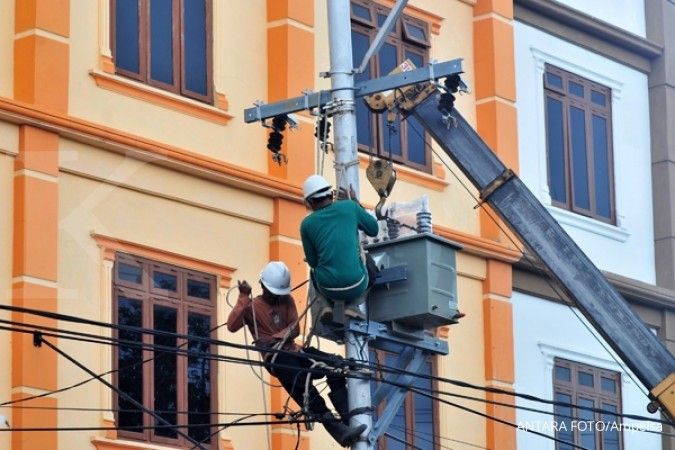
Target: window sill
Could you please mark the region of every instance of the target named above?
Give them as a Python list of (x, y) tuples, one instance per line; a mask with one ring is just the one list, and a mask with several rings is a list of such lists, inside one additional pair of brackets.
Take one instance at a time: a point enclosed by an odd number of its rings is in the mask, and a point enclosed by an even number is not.
[(90, 75), (95, 81), (97, 86), (104, 89), (177, 111), (219, 124), (225, 125), (234, 117), (226, 112), (227, 102), (224, 95), (216, 93), (216, 100), (217, 106), (209, 106), (196, 101), (112, 74), (97, 70), (90, 70)]
[(626, 229), (619, 226), (612, 225), (590, 218), (559, 208), (550, 205), (546, 205), (547, 209), (556, 220), (560, 223), (604, 237), (620, 242), (625, 242), (631, 234)]
[[(449, 184), (449, 182), (445, 180), (445, 170), (442, 165), (434, 162), (433, 165), (433, 170), (434, 174), (429, 174), (397, 164), (395, 165), (396, 177), (397, 181), (405, 181), (413, 184), (440, 192), (444, 191)], [(366, 169), (369, 163), (369, 155), (359, 154), (359, 165), (362, 169)]]
[[(101, 437), (94, 437), (91, 441), (96, 450), (177, 450), (177, 447), (165, 446), (142, 441), (135, 441), (119, 439), (113, 439)], [(219, 450), (235, 450), (230, 440), (221, 438), (219, 444)]]
[(134, 441), (119, 439), (113, 439), (98, 437), (92, 438), (92, 443), (97, 450), (176, 450), (176, 447), (165, 446), (141, 441)]

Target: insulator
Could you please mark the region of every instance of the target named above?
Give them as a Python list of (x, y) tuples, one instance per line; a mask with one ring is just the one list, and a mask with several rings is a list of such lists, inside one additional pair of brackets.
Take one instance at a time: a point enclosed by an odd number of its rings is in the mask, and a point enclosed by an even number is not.
[(287, 122), (288, 117), (284, 114), (276, 116), (272, 119), (272, 128), (276, 131), (282, 131), (285, 129)]
[(331, 129), (331, 124), (324, 115), (322, 116), (316, 126), (314, 136), (318, 138), (321, 142), (325, 142), (329, 138)]
[(441, 93), (438, 106), (439, 111), (445, 114), (449, 114), (453, 110), (454, 106), (455, 96), (450, 93)]
[(461, 79), (459, 75), (456, 74), (445, 78), (444, 83), (444, 84), (446, 88), (449, 92), (454, 93), (458, 92)]
[(425, 211), (421, 211), (416, 214), (417, 229), (418, 233), (431, 233), (432, 231), (431, 212)]
[(283, 134), (278, 131), (273, 131), (269, 134), (267, 148), (272, 151), (276, 153), (280, 151), (283, 139)]

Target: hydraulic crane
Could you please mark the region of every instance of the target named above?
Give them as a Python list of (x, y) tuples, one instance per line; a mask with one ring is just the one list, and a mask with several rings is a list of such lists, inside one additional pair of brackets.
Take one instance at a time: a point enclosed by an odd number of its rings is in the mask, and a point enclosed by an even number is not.
[[(503, 164), (476, 132), (456, 110), (450, 110), (437, 95), (420, 95), (414, 99), (407, 99), (402, 107), (413, 115), (480, 192), (481, 201), (488, 203), (533, 255), (537, 257), (553, 280), (562, 288), (567, 296), (650, 391), (652, 401), (647, 409), (654, 413), (660, 405), (671, 421), (675, 414), (675, 358), (629, 307), (627, 303), (519, 178)], [(451, 91), (457, 92), (457, 81), (446, 82)]]

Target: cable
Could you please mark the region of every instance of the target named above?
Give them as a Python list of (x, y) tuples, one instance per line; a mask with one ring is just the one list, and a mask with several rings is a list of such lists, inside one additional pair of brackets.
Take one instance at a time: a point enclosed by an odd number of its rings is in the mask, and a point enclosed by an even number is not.
[(518, 429), (534, 434), (559, 443), (583, 450), (590, 450), (585, 447), (565, 441), (561, 439), (533, 430), (526, 428), (519, 427), (518, 425), (508, 421), (472, 409), (431, 395), (410, 386), (410, 391), (431, 399), (454, 407), (459, 409), (494, 421)]
[[(449, 441), (464, 444), (476, 448), (486, 450), (493, 450), (476, 444), (465, 441), (456, 439), (449, 438), (438, 434), (426, 432), (422, 432), (417, 430), (409, 430), (405, 428), (395, 425), (391, 425), (389, 426), (397, 429), (410, 432), (420, 439), (433, 444), (436, 444), (437, 441), (422, 437), (424, 435), (431, 436), (440, 440), (445, 440)], [(437, 445), (442, 448), (452, 450), (450, 447), (444, 446), (439, 443)]]
[[(596, 412), (605, 413), (633, 419), (670, 424), (668, 421), (659, 420), (648, 417), (625, 414), (615, 413), (594, 408), (581, 407), (573, 404), (552, 401), (525, 394), (502, 390), (498, 388), (478, 386), (473, 384), (461, 381), (438, 377), (425, 376), (413, 373), (412, 375), (417, 377), (426, 378), (442, 382), (450, 383), (458, 386), (518, 397), (538, 402), (562, 406), (575, 407), (582, 409), (592, 410)], [(252, 364), (251, 360), (201, 352), (187, 351), (189, 352), (182, 351), (176, 352), (174, 347), (157, 346), (150, 344), (145, 344), (133, 342), (131, 344), (147, 348), (159, 349), (165, 351), (171, 351), (176, 354), (180, 354), (204, 357), (212, 360)], [(398, 373), (406, 373), (406, 371), (401, 370), (384, 366), (360, 364), (362, 368), (374, 367), (378, 368), (382, 371), (386, 371)], [(32, 334), (33, 330), (16, 329), (10, 329), (10, 331), (17, 331)], [(40, 396), (49, 395), (56, 392), (61, 392), (68, 388), (63, 388), (53, 392), (43, 394)], [(72, 336), (64, 336), (55, 335), (53, 336), (68, 339)], [(24, 401), (35, 397), (19, 399), (17, 401)], [(6, 402), (0, 405), (1, 406), (14, 402)], [(348, 363), (356, 365), (355, 360)], [(84, 382), (73, 385), (78, 386), (84, 384)], [(321, 358), (314, 355), (314, 359), (321, 359)], [(30, 324), (26, 326), (38, 326)], [(6, 327), (0, 327), (0, 329), (6, 329)], [(303, 358), (307, 355), (299, 355)], [(125, 345), (130, 346), (127, 342)]]
[(0, 428), (0, 432), (55, 432), (78, 431), (103, 431), (126, 430), (133, 431), (153, 429), (163, 429), (172, 428), (180, 429), (200, 427), (220, 427), (243, 426), (258, 426), (268, 424), (285, 424), (306, 423), (310, 421), (293, 419), (294, 420), (284, 420), (268, 421), (217, 423), (185, 425), (180, 424), (158, 425), (119, 426), (79, 427), (20, 427)]
[[(98, 377), (92, 377), (66, 387), (36, 395), (21, 398), (6, 402), (0, 403), (0, 407), (31, 400), (67, 391), (85, 384), (96, 379)], [(154, 360), (157, 356), (153, 356), (145, 360), (123, 367), (107, 371), (98, 375), (102, 377), (123, 370), (133, 368)], [(20, 325), (33, 328), (53, 330), (55, 328), (46, 327), (30, 324), (22, 324)], [(215, 331), (227, 323), (223, 323), (210, 330), (209, 333)], [(16, 322), (0, 320), (0, 323), (8, 323), (15, 324)], [(31, 332), (24, 330), (11, 330), (9, 331), (27, 332)], [(188, 341), (177, 347), (178, 348), (187, 345)], [(4, 327), (0, 327), (0, 329), (7, 329)], [(71, 332), (77, 334), (85, 334), (83, 333), (79, 333)], [(108, 337), (103, 337), (97, 336), (101, 338), (106, 338)], [(157, 355), (160, 357), (164, 355)], [(60, 338), (64, 338), (62, 335)], [(114, 338), (108, 338), (112, 340)]]
[[(148, 409), (142, 404), (128, 394), (107, 381), (102, 377), (97, 377), (98, 380), (109, 388), (115, 391), (117, 395), (140, 409), (145, 413), (151, 415), (155, 420), (167, 425), (172, 425), (164, 417)], [(78, 361), (63, 351), (59, 349), (36, 332), (34, 336), (35, 341), (38, 345), (43, 344), (47, 346), (63, 357), (93, 377), (97, 375)], [(201, 444), (193, 439), (186, 433), (180, 430), (176, 429), (176, 433), (182, 437), (195, 444), (195, 448), (206, 450)]]
[(388, 432), (384, 432), (385, 436), (398, 442), (403, 443), (406, 447), (410, 446), (417, 450), (424, 450), (424, 449), (403, 439), (397, 437)]
[[(205, 443), (211, 440), (210, 439), (231, 426), (235, 425), (242, 422), (242, 421), (252, 417), (256, 416), (256, 414), (251, 414), (246, 416), (239, 418), (235, 420), (229, 424), (224, 425), (214, 432), (213, 432), (199, 442), (199, 444)], [(191, 446), (190, 450), (194, 450), (199, 447), (196, 445), (192, 447)], [(267, 427), (270, 425), (266, 425)]]
[[(666, 424), (672, 424), (668, 421), (660, 420), (649, 417), (618, 413), (603, 410), (598, 408), (584, 407), (568, 403), (549, 400), (526, 394), (508, 391), (499, 388), (479, 386), (464, 381), (410, 372), (385, 365), (368, 363), (364, 364), (357, 361), (346, 361), (344, 362), (359, 368), (374, 369), (383, 372), (412, 375), (416, 377), (455, 385), (461, 387), (518, 397), (537, 402), (568, 407), (575, 407), (579, 409), (614, 415), (620, 417)], [(250, 364), (254, 363), (260, 365), (260, 362), (242, 358), (228, 357), (216, 354), (190, 351), (177, 351), (172, 347), (162, 346), (132, 342), (137, 346), (164, 351), (171, 351), (175, 354), (197, 356), (216, 361)], [(324, 375), (331, 372), (322, 370), (309, 369), (310, 372)], [(33, 334), (34, 330), (18, 329), (9, 330)], [(301, 353), (289, 352), (297, 356), (310, 358), (309, 356)], [(67, 339), (72, 337), (54, 334), (51, 336)], [(313, 354), (312, 358), (318, 360), (322, 359), (329, 360)], [(113, 345), (122, 345), (129, 346), (129, 343), (109, 343)], [(0, 406), (6, 405), (14, 402), (4, 402)], [(277, 368), (286, 366), (274, 364)], [(501, 404), (504, 406), (515, 406), (507, 404)], [(55, 391), (60, 392), (66, 388)], [(514, 407), (525, 409), (526, 407)], [(0, 327), (1, 330), (7, 327)], [(46, 393), (47, 396), (53, 393)], [(382, 381), (387, 382), (384, 378)]]

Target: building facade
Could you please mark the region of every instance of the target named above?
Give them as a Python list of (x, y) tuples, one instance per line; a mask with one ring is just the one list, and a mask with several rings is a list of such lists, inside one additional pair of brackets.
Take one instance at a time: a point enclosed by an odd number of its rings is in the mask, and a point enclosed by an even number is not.
[[(673, 32), (662, 25), (675, 11), (671, 2), (647, 1), (610, 2), (540, 1), (514, 1), (520, 175), (528, 187), (626, 299), (647, 325), (672, 350), (673, 266), (669, 259), (672, 192), (663, 155), (672, 152), (672, 131), (667, 131), (668, 115), (674, 104), (667, 101), (667, 61), (672, 61)], [(571, 308), (560, 292), (533, 263), (524, 258), (514, 268), (514, 335), (516, 359), (516, 390), (559, 401), (645, 417), (647, 401), (644, 388), (575, 308)], [(564, 418), (566, 414), (591, 423), (609, 423), (616, 419), (609, 415), (551, 405), (546, 408), (564, 429), (546, 430), (562, 439), (591, 449), (670, 448), (671, 443), (657, 433), (643, 433), (627, 430), (599, 431), (597, 426), (579, 427)], [(546, 414), (518, 410), (518, 421), (536, 429), (551, 420)], [(544, 447), (531, 434), (518, 430), (518, 448), (568, 448), (563, 445)], [(519, 399), (519, 405), (532, 407), (535, 403)], [(657, 424), (650, 429), (662, 430)]]
[[(14, 331), (0, 330), (0, 351), (8, 362), (0, 366), (0, 411), (12, 431), (0, 433), (0, 448), (97, 450), (193, 448), (195, 440), (212, 449), (320, 449), (337, 445), (318, 427), (312, 432), (285, 424), (242, 425), (248, 421), (270, 422), (269, 414), (284, 411), (288, 397), (261, 368), (244, 363), (259, 356), (242, 348), (251, 336), (228, 333), (224, 327), (239, 280), (249, 280), (256, 294), (259, 270), (270, 260), (283, 260), (291, 269), (293, 287), (308, 278), (298, 230), (306, 211), (300, 186), (307, 176), (319, 172), (333, 180), (333, 155), (317, 151), (314, 115), (299, 113), (300, 129), (284, 133), (282, 148), (286, 163), (278, 164), (267, 149), (269, 129), (244, 123), (243, 110), (259, 99), (268, 103), (331, 87), (319, 72), (330, 70), (326, 1), (316, 0), (52, 0), (46, 1), (0, 0), (0, 105), (0, 208), (7, 219), (0, 222), (0, 290), (3, 294), (0, 321)], [(675, 280), (675, 221), (672, 195), (675, 108), (674, 5), (671, 0), (592, 2), (528, 0), (411, 0), (384, 45), (358, 80), (384, 75), (407, 58), (419, 65), (461, 57), (470, 94), (459, 96), (456, 106), (506, 164), (514, 169), (661, 338), (671, 345)], [(418, 386), (476, 399), (438, 395), (449, 404), (410, 394), (378, 449), (448, 448), (533, 449), (556, 447), (553, 441), (518, 430), (520, 422), (549, 420), (565, 413), (550, 407), (547, 415), (516, 410), (514, 397), (489, 390), (517, 391), (550, 399), (564, 395), (643, 415), (646, 402), (640, 388), (566, 305), (487, 210), (476, 207), (476, 191), (412, 120), (388, 125), (357, 106), (361, 201), (372, 208), (379, 199), (364, 177), (371, 158), (392, 158), (399, 178), (390, 201), (405, 202), (427, 196), (436, 233), (463, 246), (457, 257), (459, 306), (466, 315), (456, 327), (438, 329), (438, 336), (449, 341), (450, 355), (427, 360), (422, 373), (477, 385), (476, 391), (437, 381)], [(395, 2), (391, 0), (351, 0), (352, 38), (356, 63)], [(661, 435), (576, 432), (561, 439), (600, 439), (595, 448), (651, 449), (661, 446)], [(54, 328), (36, 347), (30, 325)], [(28, 308), (65, 315), (58, 320), (15, 310)], [(300, 312), (307, 305), (304, 285), (293, 293)], [(161, 427), (139, 404), (178, 427)], [(343, 348), (324, 341), (321, 348), (342, 354)], [(206, 344), (189, 336), (217, 338), (221, 343)], [(393, 364), (393, 355), (379, 354), (378, 363)], [(142, 327), (155, 331), (144, 335), (127, 327)], [(124, 392), (121, 396), (90, 373)], [(202, 358), (186, 354), (184, 349), (201, 351)], [(71, 322), (71, 316), (97, 323)]]
[[(30, 333), (2, 331), (0, 352), (8, 357), (0, 370), (0, 390), (3, 413), (12, 432), (0, 433), (0, 449), (89, 449), (192, 448), (191, 440), (201, 440), (211, 448), (296, 448), (297, 429), (287, 425), (214, 427), (239, 418), (228, 414), (282, 412), (287, 395), (261, 382), (247, 365), (184, 355), (184, 346), (222, 358), (258, 358), (255, 354), (223, 345), (206, 345), (177, 336), (213, 336), (226, 343), (245, 344), (244, 334), (229, 335), (222, 326), (229, 312), (228, 293), (243, 278), (255, 285), (261, 267), (270, 259), (281, 259), (291, 268), (294, 286), (308, 278), (299, 237), (299, 223), (306, 213), (301, 196), (301, 182), (318, 168), (313, 116), (300, 114), (301, 130), (285, 134), (283, 148), (288, 164), (275, 164), (266, 148), (268, 131), (258, 125), (244, 125), (243, 112), (255, 99), (271, 102), (301, 94), (304, 89), (329, 89), (329, 83), (318, 74), (329, 68), (326, 2), (307, 0), (234, 1), (76, 0), (0, 1), (0, 100), (0, 191), (4, 220), (0, 222), (0, 289), (3, 305), (36, 309), (111, 324), (116, 328), (2, 310), (1, 320), (56, 328), (37, 348)], [(435, 155), (403, 123), (399, 142), (390, 148), (399, 166), (394, 202), (428, 196), (436, 232), (465, 246), (458, 259), (460, 305), (467, 315), (460, 327), (439, 334), (450, 341), (451, 355), (432, 361), (434, 374), (511, 390), (514, 381), (511, 309), (511, 265), (519, 256), (490, 219), (473, 209), (474, 201), (451, 173), (449, 160)], [(465, 80), (476, 89), (457, 104), (506, 161), (517, 162), (511, 9), (498, 2), (413, 0), (370, 74), (381, 75), (406, 56), (424, 62), (464, 57)], [(515, 429), (455, 408), (411, 398), (405, 405), (404, 440), (417, 447), (438, 448), (455, 440), (483, 447), (515, 448)], [(353, 31), (371, 40), (378, 17), (364, 18), (363, 10), (379, 15), (395, 4), (388, 0), (353, 2)], [(469, 408), (514, 422), (514, 409), (458, 399)], [(301, 433), (299, 448), (324, 448), (333, 444), (319, 429)], [(126, 393), (122, 397), (97, 380), (79, 384), (92, 376), (65, 355)], [(171, 423), (190, 428), (156, 427), (158, 421), (141, 411), (138, 402)], [(362, 181), (362, 200), (372, 207), (378, 198)], [(66, 332), (88, 333), (90, 342), (68, 339)], [(304, 308), (306, 292), (303, 287), (294, 293), (300, 311)], [(123, 326), (151, 328), (156, 333), (142, 335)], [(494, 77), (495, 67), (508, 67), (508, 77)], [(358, 158), (363, 171), (370, 157), (366, 150)], [(330, 153), (323, 172), (332, 179)], [(381, 447), (404, 448), (390, 438)], [(496, 394), (477, 391), (478, 398), (494, 399)], [(376, 124), (372, 133), (387, 134)]]

